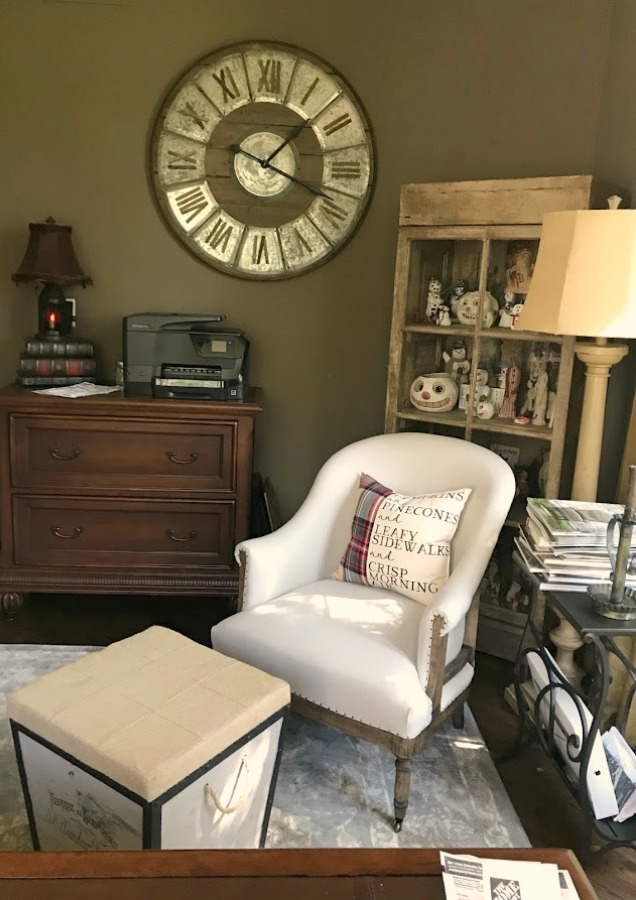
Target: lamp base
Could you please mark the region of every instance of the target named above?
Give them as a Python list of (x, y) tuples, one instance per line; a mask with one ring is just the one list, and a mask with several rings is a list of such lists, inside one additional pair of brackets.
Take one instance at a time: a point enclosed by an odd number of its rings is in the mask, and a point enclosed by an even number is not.
[(585, 365), (585, 386), (578, 441), (575, 467), (571, 492), (572, 499), (596, 502), (598, 485), (608, 382), (612, 368), (628, 353), (628, 345), (609, 343), (603, 338), (598, 338), (594, 341), (577, 341), (575, 348), (576, 355)]
[(612, 585), (607, 585), (601, 586), (597, 585), (588, 587), (587, 593), (592, 599), (592, 605), (595, 612), (603, 617), (618, 620), (631, 620), (636, 619), (636, 591), (632, 589), (625, 589), (621, 601), (617, 603), (611, 601)]
[(72, 327), (72, 304), (66, 298), (60, 285), (49, 283), (45, 283), (38, 297), (38, 336), (45, 340), (58, 340), (60, 336), (70, 334)]

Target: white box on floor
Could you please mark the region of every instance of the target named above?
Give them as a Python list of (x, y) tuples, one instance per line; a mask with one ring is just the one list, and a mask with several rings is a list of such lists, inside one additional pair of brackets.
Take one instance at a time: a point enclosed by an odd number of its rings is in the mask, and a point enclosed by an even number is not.
[(8, 708), (34, 847), (43, 850), (109, 849), (255, 848), (264, 844), (281, 751), (282, 725), (290, 704), (290, 687), (283, 681), (201, 645), (167, 628), (154, 627), (45, 675), (8, 698)]

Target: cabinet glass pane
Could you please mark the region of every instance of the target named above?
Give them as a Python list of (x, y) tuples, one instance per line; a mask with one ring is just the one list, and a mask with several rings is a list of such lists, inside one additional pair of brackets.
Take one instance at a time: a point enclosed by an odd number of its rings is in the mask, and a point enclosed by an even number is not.
[(494, 327), (511, 328), (515, 324), (530, 286), (539, 244), (538, 239), (515, 239), (513, 240), (495, 240), (490, 243), (488, 262), (487, 290), (495, 298), (498, 308)]
[[(457, 308), (462, 294), (477, 291), (483, 248), (483, 241), (475, 240), (458, 241), (441, 239), (437, 240), (415, 240), (410, 243), (410, 250), (407, 304), (405, 320), (406, 325), (436, 324), (454, 327), (461, 326), (475, 328), (475, 321), (465, 317), (463, 322), (458, 321)], [(468, 307), (465, 300), (463, 306)]]
[(515, 340), (512, 333), (505, 339), (491, 337), (488, 332), (482, 332), (478, 345), (478, 358), (473, 392), (466, 385), (460, 388), (460, 402), (471, 414), (488, 428), (522, 433), (527, 437), (540, 437), (550, 440), (553, 422), (562, 345), (557, 342), (529, 340)]

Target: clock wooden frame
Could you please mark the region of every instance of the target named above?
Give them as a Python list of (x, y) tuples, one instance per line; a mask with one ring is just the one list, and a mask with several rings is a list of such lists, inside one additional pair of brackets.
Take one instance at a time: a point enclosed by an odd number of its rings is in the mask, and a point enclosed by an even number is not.
[(220, 48), (196, 62), (169, 89), (155, 118), (150, 145), (150, 168), (152, 191), (166, 224), (187, 249), (206, 264), (231, 275), (256, 280), (280, 280), (308, 272), (335, 256), (354, 235), (367, 212), (375, 184), (375, 144), (369, 121), (358, 97), (343, 77), (319, 57), (293, 45), (271, 41), (245, 41)]

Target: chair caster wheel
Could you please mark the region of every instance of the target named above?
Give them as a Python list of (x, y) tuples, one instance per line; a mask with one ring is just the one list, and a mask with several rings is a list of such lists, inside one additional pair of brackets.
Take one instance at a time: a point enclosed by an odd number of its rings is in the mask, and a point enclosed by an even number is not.
[(396, 819), (398, 818), (394, 819), (393, 829), (395, 833), (397, 833), (401, 832), (402, 828), (402, 819)]

